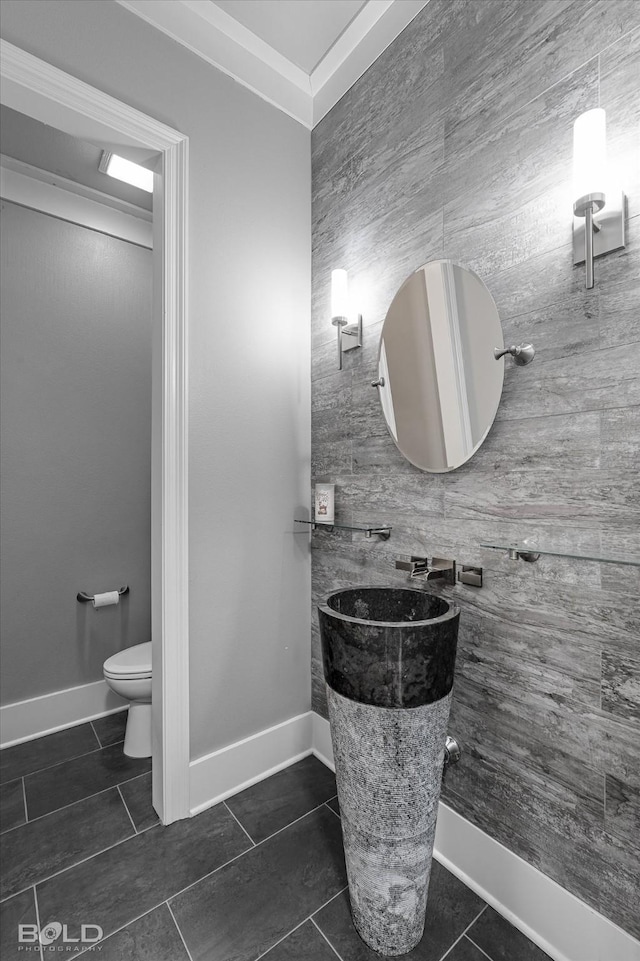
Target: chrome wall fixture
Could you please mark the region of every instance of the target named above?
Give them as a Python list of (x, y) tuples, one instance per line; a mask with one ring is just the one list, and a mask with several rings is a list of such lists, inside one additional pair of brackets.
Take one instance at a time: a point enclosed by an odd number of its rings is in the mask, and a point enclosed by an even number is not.
[(331, 280), (331, 301), (332, 323), (337, 329), (338, 369), (342, 370), (343, 366), (342, 359), (342, 353), (362, 346), (363, 323), (361, 314), (357, 314), (357, 322), (349, 323), (350, 310), (348, 286), (348, 274), (346, 270), (338, 269), (332, 271)]
[(603, 108), (596, 108), (579, 115), (574, 124), (573, 157), (573, 189), (574, 203), (573, 246), (574, 264), (586, 263), (586, 289), (594, 287), (594, 258), (625, 246), (625, 225), (624, 220), (625, 198), (620, 188), (612, 185), (609, 181), (607, 170), (606, 145), (606, 116)]
[(535, 353), (535, 348), (530, 344), (523, 344), (517, 346), (513, 345), (508, 347), (500, 348), (494, 348), (494, 356), (496, 360), (508, 354), (512, 356), (516, 365), (520, 366), (524, 366), (528, 364), (534, 359)]

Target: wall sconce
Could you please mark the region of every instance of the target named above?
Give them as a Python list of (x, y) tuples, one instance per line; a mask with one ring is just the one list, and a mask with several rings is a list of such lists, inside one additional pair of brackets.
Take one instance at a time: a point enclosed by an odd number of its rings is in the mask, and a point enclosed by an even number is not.
[(625, 246), (624, 225), (624, 195), (620, 189), (614, 188), (608, 183), (606, 157), (606, 127), (605, 110), (598, 108), (586, 112), (577, 118), (574, 124), (573, 182), (574, 188), (574, 205), (573, 244), (574, 264), (585, 262), (586, 270), (586, 289), (594, 287), (593, 264), (594, 258)]
[(349, 311), (348, 275), (346, 270), (338, 269), (331, 272), (331, 303), (332, 323), (337, 329), (338, 369), (342, 371), (342, 353), (362, 346), (362, 338), (363, 326), (362, 315), (358, 313), (358, 319), (356, 323), (348, 323)]

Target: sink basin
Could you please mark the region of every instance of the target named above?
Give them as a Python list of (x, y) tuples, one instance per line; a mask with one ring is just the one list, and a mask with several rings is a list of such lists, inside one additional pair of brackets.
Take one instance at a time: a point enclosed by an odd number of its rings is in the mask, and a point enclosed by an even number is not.
[(438, 596), (418, 589), (393, 587), (359, 587), (332, 592), (318, 608), (322, 644), (324, 675), (329, 686), (342, 696), (361, 703), (391, 708), (413, 708), (439, 700), (451, 691), (454, 674), (459, 616), (458, 606)]
[(395, 956), (407, 953), (419, 943), (423, 934), (456, 654), (459, 609), (454, 603), (420, 589), (395, 587), (358, 587), (331, 592), (318, 607), (330, 724), (353, 923), (365, 943), (380, 955)]

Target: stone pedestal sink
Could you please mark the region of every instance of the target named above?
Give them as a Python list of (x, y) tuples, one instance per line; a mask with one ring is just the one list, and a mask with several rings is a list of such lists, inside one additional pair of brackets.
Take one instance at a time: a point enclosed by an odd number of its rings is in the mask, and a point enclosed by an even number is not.
[(404, 954), (417, 945), (423, 933), (457, 642), (459, 611), (456, 605), (420, 589), (365, 587), (333, 592), (318, 606), (323, 658), (353, 921), (361, 937), (374, 951), (389, 956)]

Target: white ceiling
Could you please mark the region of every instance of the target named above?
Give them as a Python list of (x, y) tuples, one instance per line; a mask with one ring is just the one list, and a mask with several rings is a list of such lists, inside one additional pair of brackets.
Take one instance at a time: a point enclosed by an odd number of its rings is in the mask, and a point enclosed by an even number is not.
[(116, 0), (119, 4), (171, 37), (310, 129), (324, 116), (426, 4), (429, 0), (171, 0)]
[(274, 48), (279, 53), (310, 75), (339, 37), (366, 3), (366, 0), (210, 0), (216, 5)]

